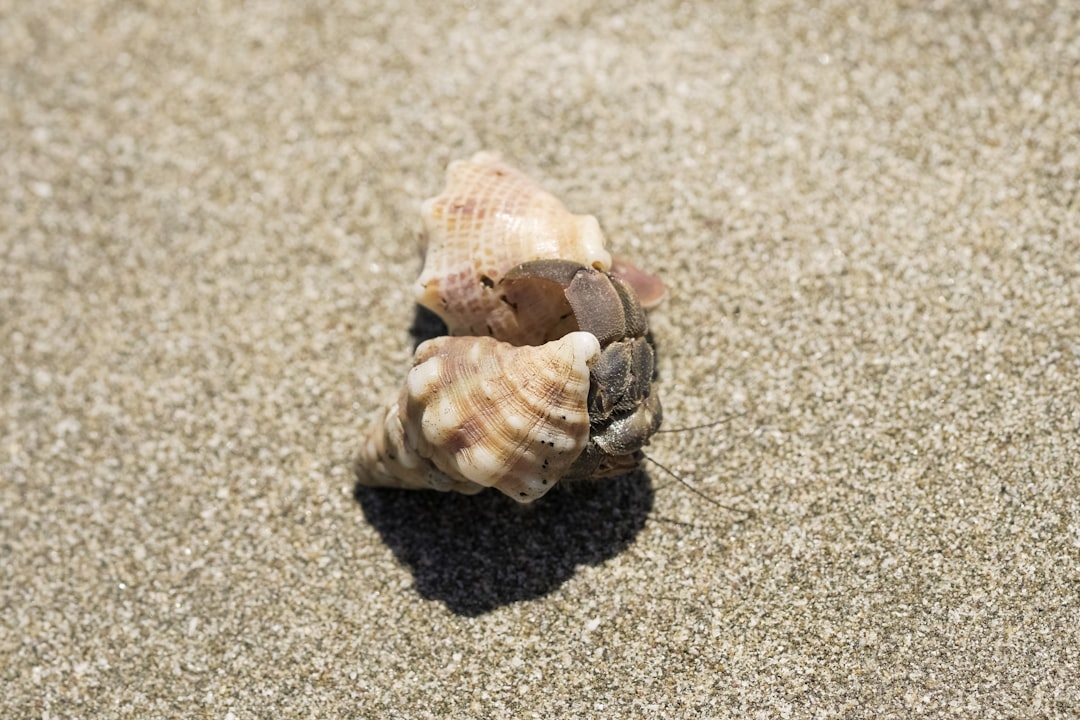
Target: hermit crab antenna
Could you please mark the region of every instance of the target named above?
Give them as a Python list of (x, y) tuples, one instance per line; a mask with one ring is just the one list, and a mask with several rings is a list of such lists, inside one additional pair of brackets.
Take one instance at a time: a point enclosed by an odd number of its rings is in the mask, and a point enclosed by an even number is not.
[(746, 411), (732, 414), (722, 419), (706, 423), (685, 427), (665, 429), (656, 430), (656, 434), (663, 433), (687, 432), (721, 425), (730, 422), (732, 419), (744, 416)]
[(753, 512), (751, 511), (738, 508), (721, 503), (690, 484), (675, 472), (650, 456), (644, 455), (645, 459), (657, 466), (679, 483), (696, 495), (710, 503), (731, 512), (742, 514), (748, 518), (753, 516)]

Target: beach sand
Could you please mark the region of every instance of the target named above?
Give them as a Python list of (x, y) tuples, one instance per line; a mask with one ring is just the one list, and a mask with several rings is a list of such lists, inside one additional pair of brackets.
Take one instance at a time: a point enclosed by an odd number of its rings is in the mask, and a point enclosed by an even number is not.
[[(7, 718), (747, 718), (1076, 717), (1080, 704), (1080, 22), (1076, 3), (643, 2), (624, 9), (616, 3), (106, 2), (4, 2), (0, 24), (0, 567), (0, 716)], [(656, 435), (647, 452), (714, 502), (708, 502), (650, 463), (626, 479), (558, 490), (530, 509), (505, 499), (357, 489), (351, 463), (370, 417), (398, 392), (412, 353), (419, 202), (440, 190), (448, 161), (492, 150), (537, 178), (575, 212), (596, 214), (613, 249), (663, 277), (669, 296), (651, 315), (667, 429), (727, 420), (710, 428)]]

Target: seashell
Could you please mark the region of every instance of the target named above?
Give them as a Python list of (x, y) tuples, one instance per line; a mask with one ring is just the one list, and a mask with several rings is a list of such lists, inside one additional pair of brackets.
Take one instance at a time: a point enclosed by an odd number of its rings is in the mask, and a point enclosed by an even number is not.
[(578, 331), (544, 345), (517, 347), (485, 337), (441, 337), (420, 344), (400, 397), (372, 429), (356, 465), (360, 484), (422, 489), (451, 490), (471, 494), (491, 486), (521, 502), (529, 502), (543, 495), (563, 477), (585, 448), (590, 437), (589, 395), (591, 366), (600, 355), (600, 345), (594, 334)]
[(525, 175), (489, 153), (478, 153), (469, 160), (450, 163), (445, 191), (422, 204), (426, 261), (415, 287), (418, 302), (444, 319), (452, 336), (421, 343), (399, 398), (379, 416), (356, 463), (360, 484), (474, 493), (491, 486), (524, 503), (538, 498), (559, 481), (614, 476), (634, 470), (642, 460), (641, 448), (661, 425), (661, 406), (651, 386), (655, 362), (644, 309), (660, 302), (665, 291), (659, 279), (609, 254), (595, 217), (574, 214)]
[(522, 172), (502, 162), (498, 155), (481, 151), (468, 160), (449, 164), (446, 186), (442, 193), (424, 202), (421, 208), (423, 227), (421, 235), (426, 252), (423, 270), (415, 285), (417, 302), (441, 316), (452, 335), (492, 336), (515, 345), (538, 344), (559, 337), (570, 329), (558, 324), (567, 309), (561, 293), (545, 294), (551, 288), (522, 284), (511, 294), (496, 288), (503, 276), (518, 264), (534, 260), (561, 259), (601, 270), (610, 269), (613, 259), (604, 246), (604, 237), (595, 216), (571, 214), (562, 203)]

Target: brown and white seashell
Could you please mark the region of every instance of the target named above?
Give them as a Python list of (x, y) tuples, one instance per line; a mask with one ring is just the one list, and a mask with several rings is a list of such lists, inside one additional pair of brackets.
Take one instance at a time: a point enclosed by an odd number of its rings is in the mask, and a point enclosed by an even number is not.
[(590, 365), (600, 356), (600, 345), (594, 334), (575, 332), (540, 346), (517, 347), (485, 337), (440, 337), (421, 344), (398, 400), (372, 429), (356, 465), (360, 484), (421, 489), (454, 490), (469, 495), (491, 486), (521, 502), (532, 502), (556, 484), (586, 447), (590, 433), (589, 409)]
[(422, 274), (416, 284), (417, 301), (443, 318), (452, 336), (421, 343), (400, 396), (377, 420), (356, 463), (360, 484), (474, 493), (491, 486), (521, 502), (531, 502), (561, 480), (607, 477), (632, 471), (641, 462), (641, 448), (661, 424), (660, 402), (651, 388), (654, 359), (643, 308), (657, 304), (664, 294), (659, 279), (609, 255), (595, 217), (575, 215), (525, 175), (489, 153), (479, 153), (469, 160), (450, 163), (445, 190), (421, 206), (427, 252)]
[(523, 262), (547, 259), (568, 260), (606, 272), (612, 266), (612, 258), (604, 246), (604, 237), (595, 216), (571, 214), (562, 203), (522, 172), (504, 163), (496, 154), (481, 152), (468, 159), (449, 164), (445, 190), (422, 204), (422, 239), (426, 252), (423, 270), (415, 285), (417, 301), (440, 316), (452, 335), (491, 336), (516, 345), (537, 344), (557, 338), (574, 328), (558, 323), (568, 310), (561, 293), (550, 294), (551, 287), (521, 283), (510, 293), (496, 287), (507, 272)]

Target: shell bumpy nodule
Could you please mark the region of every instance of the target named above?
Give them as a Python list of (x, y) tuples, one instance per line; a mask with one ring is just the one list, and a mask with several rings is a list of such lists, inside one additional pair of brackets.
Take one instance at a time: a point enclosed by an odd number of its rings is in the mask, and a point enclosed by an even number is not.
[[(663, 290), (658, 280), (627, 264), (624, 284), (613, 265), (595, 217), (574, 215), (526, 175), (502, 162), (496, 154), (478, 153), (471, 160), (450, 163), (445, 191), (422, 204), (423, 238), (426, 245), (425, 266), (415, 286), (417, 301), (445, 320), (451, 336), (432, 339), (419, 346), (399, 398), (381, 414), (370, 430), (355, 466), (360, 484), (473, 493), (492, 486), (519, 502), (532, 502), (569, 474), (580, 473), (583, 466), (595, 467), (597, 416), (590, 421), (590, 410), (603, 405), (605, 392), (597, 390), (592, 368), (611, 368), (611, 362), (601, 359), (615, 344), (610, 338), (602, 343), (593, 332), (581, 332), (564, 288), (543, 274), (570, 264), (611, 279), (610, 297), (602, 305), (622, 319), (625, 301), (619, 302), (615, 284), (637, 309), (643, 336), (644, 318), (637, 301), (642, 293), (655, 295), (644, 304), (656, 304)], [(631, 375), (603, 370), (622, 385), (643, 387), (647, 396), (649, 377), (632, 382)], [(653, 396), (644, 417), (650, 433), (659, 425), (659, 404)], [(551, 262), (537, 277), (519, 277), (522, 263)], [(627, 340), (626, 348), (611, 356), (629, 365), (631, 341), (643, 345), (644, 338)], [(652, 375), (652, 350), (639, 348), (634, 358), (647, 354), (647, 372)], [(624, 463), (633, 453), (619, 456)]]

